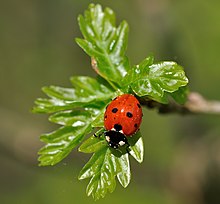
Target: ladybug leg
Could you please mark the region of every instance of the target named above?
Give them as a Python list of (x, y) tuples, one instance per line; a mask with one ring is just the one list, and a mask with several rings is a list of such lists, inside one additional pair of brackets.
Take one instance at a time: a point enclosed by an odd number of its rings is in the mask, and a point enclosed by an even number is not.
[(97, 137), (100, 138), (103, 134), (104, 130), (102, 129), (98, 130), (96, 133), (95, 132), (93, 136), (97, 138)]
[(130, 152), (130, 147), (129, 149), (130, 146), (127, 142), (126, 151), (129, 155), (131, 155)]
[(125, 136), (124, 138), (124, 142), (126, 146), (126, 152), (130, 155), (131, 155), (130, 152), (130, 147), (129, 149), (130, 145), (128, 142), (127, 138)]
[(95, 136), (96, 138), (101, 136), (99, 134), (98, 136), (95, 132), (94, 134), (94, 138)]

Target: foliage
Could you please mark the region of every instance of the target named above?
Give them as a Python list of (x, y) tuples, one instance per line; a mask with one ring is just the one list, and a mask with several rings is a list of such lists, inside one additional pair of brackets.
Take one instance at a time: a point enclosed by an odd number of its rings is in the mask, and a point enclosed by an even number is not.
[[(91, 178), (86, 191), (88, 196), (92, 195), (95, 200), (105, 196), (106, 192), (113, 192), (116, 185), (115, 177), (123, 187), (127, 187), (131, 179), (131, 175), (129, 159), (129, 154), (136, 160), (141, 164), (144, 155), (143, 140), (140, 131), (129, 139), (129, 153), (123, 147), (118, 150), (115, 150), (109, 147), (103, 136), (103, 117), (106, 105), (115, 97), (123, 93), (129, 93), (165, 104), (172, 98), (178, 103), (183, 104), (186, 100), (188, 80), (182, 67), (176, 63), (168, 61), (155, 63), (153, 56), (149, 56), (137, 65), (131, 67), (128, 59), (125, 54), (127, 46), (128, 34), (128, 24), (124, 21), (117, 27), (116, 25), (114, 12), (108, 7), (104, 11), (100, 5), (91, 4), (84, 14), (78, 17), (79, 26), (84, 38), (77, 38), (76, 42), (93, 60), (93, 67), (98, 75), (95, 79), (87, 76), (76, 76), (71, 78), (72, 88), (65, 88), (54, 86), (44, 87), (42, 90), (49, 98), (40, 98), (35, 101), (34, 113), (48, 113), (53, 114), (48, 118), (52, 122), (62, 126), (58, 129), (51, 133), (41, 135), (40, 139), (47, 144), (39, 150), (39, 161), (41, 166), (54, 165), (62, 160), (77, 146), (81, 143), (79, 150), (81, 152), (94, 154), (81, 171), (79, 175), (79, 179)], [(91, 136), (82, 142), (87, 135), (99, 129), (97, 133), (100, 137)]]

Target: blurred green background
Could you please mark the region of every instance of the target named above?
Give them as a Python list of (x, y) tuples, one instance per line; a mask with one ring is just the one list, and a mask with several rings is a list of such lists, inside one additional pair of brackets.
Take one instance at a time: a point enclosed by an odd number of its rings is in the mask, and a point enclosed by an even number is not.
[[(34, 115), (30, 113), (35, 98), (44, 96), (40, 90), (42, 86), (51, 85), (70, 87), (69, 77), (73, 75), (83, 75), (96, 76), (90, 66), (90, 59), (76, 44), (73, 39), (81, 36), (77, 23), (77, 16), (82, 13), (92, 1), (86, 0), (81, 1), (73, 0), (10, 0), (1, 2), (0, 11), (0, 156), (0, 203), (5, 204), (45, 204), (94, 203), (93, 199), (86, 197), (85, 190), (88, 181), (78, 181), (77, 177), (80, 169), (86, 162), (90, 156), (79, 153), (75, 150), (61, 163), (53, 167), (37, 167), (37, 151), (44, 144), (39, 141), (39, 134), (55, 130), (56, 126), (48, 122), (46, 115)], [(180, 116), (176, 115), (162, 116), (151, 110), (144, 110), (144, 119), (141, 130), (145, 140), (145, 160), (141, 165), (132, 160), (131, 164), (132, 172), (132, 181), (126, 190), (118, 184), (115, 192), (95, 203), (115, 203), (184, 204), (220, 204), (220, 133), (219, 116), (211, 115), (200, 115)], [(189, 1), (173, 0), (125, 0), (115, 1), (100, 0), (92, 2), (111, 7), (116, 12), (118, 23), (125, 18), (130, 26), (128, 53), (132, 64), (137, 63), (150, 53), (154, 53), (156, 60), (173, 60), (184, 66), (190, 81), (191, 90), (197, 91), (210, 99), (220, 100), (219, 86), (220, 72), (220, 23), (220, 1), (193, 0)]]

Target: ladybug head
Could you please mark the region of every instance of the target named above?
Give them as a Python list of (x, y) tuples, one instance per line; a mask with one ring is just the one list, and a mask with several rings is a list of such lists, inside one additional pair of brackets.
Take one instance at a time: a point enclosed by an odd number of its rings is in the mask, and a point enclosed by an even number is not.
[(108, 142), (109, 146), (115, 149), (116, 149), (120, 146), (122, 146), (126, 144), (129, 146), (127, 139), (124, 134), (120, 131), (121, 132), (113, 130), (108, 130), (110, 131), (107, 131), (104, 133), (106, 141)]

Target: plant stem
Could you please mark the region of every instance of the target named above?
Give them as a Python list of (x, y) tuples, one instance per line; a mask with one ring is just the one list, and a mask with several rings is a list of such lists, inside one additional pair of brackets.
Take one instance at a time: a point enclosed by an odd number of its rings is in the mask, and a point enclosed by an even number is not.
[(192, 92), (190, 93), (189, 93), (187, 102), (183, 105), (178, 104), (174, 101), (170, 101), (170, 103), (168, 104), (161, 104), (161, 103), (150, 100), (140, 99), (140, 101), (142, 105), (147, 107), (148, 108), (154, 108), (158, 109), (159, 113), (164, 114), (170, 113), (187, 114), (220, 114), (220, 101), (209, 100), (205, 99), (202, 95), (196, 92)]

